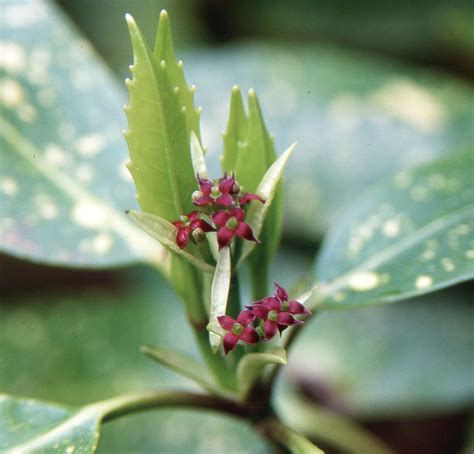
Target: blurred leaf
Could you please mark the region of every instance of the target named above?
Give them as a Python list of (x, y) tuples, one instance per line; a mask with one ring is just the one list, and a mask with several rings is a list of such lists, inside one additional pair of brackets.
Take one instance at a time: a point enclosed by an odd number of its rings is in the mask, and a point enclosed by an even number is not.
[(272, 351), (263, 353), (248, 353), (239, 361), (237, 369), (237, 375), (239, 386), (239, 392), (242, 399), (245, 399), (251, 388), (260, 377), (264, 369), (267, 365), (274, 364), (287, 365), (287, 357), (285, 349), (281, 348), (276, 348)]
[(199, 87), (196, 98), (205, 108), (202, 120), (203, 140), (209, 151), (207, 157), (211, 173), (217, 168), (212, 156), (220, 156), (220, 130), (225, 127), (224, 106), (229, 87), (238, 82), (241, 88), (253, 87), (258, 93), (269, 129), (274, 132), (277, 149), (284, 149), (288, 144), (298, 140), (298, 152), (289, 164), (286, 180), (285, 228), (297, 241), (318, 240), (330, 224), (334, 224), (338, 211), (366, 188), (400, 170), (472, 144), (473, 140), (472, 116), (473, 90), (469, 84), (441, 74), (367, 56), (315, 45), (310, 46), (264, 45), (253, 43), (185, 55), (187, 73)]
[(94, 453), (99, 439), (99, 427), (103, 415), (99, 408), (92, 406), (81, 409), (75, 409), (28, 399), (24, 399), (0, 394), (0, 432), (2, 436), (0, 440), (0, 448), (2, 452), (27, 453), (37, 452), (46, 453), (55, 452), (74, 453)]
[(59, 12), (53, 2), (35, 2), (16, 4), (10, 2), (2, 7), (0, 30), (1, 53), (0, 74), (0, 91), (3, 103), (0, 124), (0, 249), (27, 259), (71, 266), (113, 266), (140, 260), (149, 260), (165, 267), (167, 261), (164, 248), (149, 239), (126, 219), (123, 210), (135, 206), (124, 166), (126, 149), (119, 133), (122, 125), (122, 114), (119, 107), (121, 94), (113, 79), (91, 48), (76, 32), (69, 21)]
[[(472, 356), (474, 345), (472, 326), (474, 311), (472, 303), (472, 285), (465, 285), (391, 305), (361, 308), (356, 311), (323, 312), (304, 328), (290, 355), (291, 379), (304, 383), (307, 392), (312, 392), (326, 404), (343, 412), (362, 417), (395, 417), (442, 413), (467, 408), (474, 401), (472, 378), (474, 371)], [(285, 409), (287, 399), (277, 392), (280, 405)]]
[(347, 454), (372, 453), (385, 454), (394, 452), (368, 431), (350, 419), (335, 412), (326, 409), (322, 406), (311, 404), (293, 395), (292, 399), (288, 399), (282, 412), (282, 416), (286, 422), (308, 436), (338, 449)]
[[(217, 323), (217, 317), (226, 314), (226, 309), (231, 279), (231, 264), (230, 247), (223, 247), (219, 253), (219, 258), (217, 262), (211, 288), (211, 301), (209, 319), (210, 324)], [(214, 352), (217, 352), (222, 342), (221, 336), (210, 330), (209, 337), (211, 346)]]
[(198, 119), (199, 115), (193, 104), (193, 93), (184, 80), (182, 65), (176, 63), (172, 45), (170, 28), (167, 14), (163, 12), (160, 16), (154, 53), (152, 55), (131, 15), (127, 17), (134, 53), (134, 63), (131, 67), (133, 80), (127, 80), (130, 102), (125, 108), (127, 114), (129, 129), (125, 134), (129, 148), (131, 162), (128, 166), (133, 177), (137, 192), (137, 199), (143, 211), (157, 215), (169, 221), (178, 219), (180, 215), (192, 211), (191, 194), (195, 188), (195, 177), (192, 166), (189, 143), (191, 130), (199, 135)]
[(129, 211), (128, 214), (135, 224), (148, 234), (157, 240), (172, 251), (185, 259), (190, 263), (199, 269), (210, 274), (214, 272), (214, 267), (205, 262), (199, 255), (197, 248), (190, 241), (185, 249), (181, 249), (176, 242), (176, 227), (166, 220), (158, 216), (140, 211)]
[(212, 393), (216, 392), (216, 387), (212, 384), (212, 380), (210, 376), (207, 368), (193, 359), (179, 352), (170, 350), (159, 346), (142, 346), (141, 351), (159, 363), (169, 368), (190, 379)]
[[(295, 149), (295, 144), (287, 149), (268, 169), (264, 175), (255, 192), (265, 200), (264, 204), (257, 202), (252, 204), (247, 215), (247, 221), (252, 228), (254, 235), (258, 238), (261, 232), (268, 214), (268, 218), (267, 223), (274, 221), (270, 213), (271, 211), (272, 203), (277, 195), (278, 190), (284, 170), (289, 158)], [(242, 252), (237, 267), (256, 247), (256, 242), (245, 242), (242, 248)], [(255, 275), (255, 279), (261, 279), (261, 273), (254, 267)], [(256, 259), (255, 264), (256, 266), (259, 262), (261, 267), (264, 265)], [(266, 256), (268, 263), (269, 256)]]
[(350, 306), (373, 303), (392, 302), (428, 292), (470, 279), (474, 276), (474, 241), (471, 233), (474, 228), (474, 187), (472, 183), (472, 170), (474, 162), (474, 152), (462, 153), (399, 173), (353, 202), (350, 207), (339, 220), (337, 227), (331, 231), (316, 262), (316, 274), (320, 283), (309, 305), (315, 306)]
[(265, 426), (265, 432), (274, 440), (288, 449), (288, 451), (294, 454), (324, 454), (324, 452), (306, 438), (300, 433), (286, 426), (275, 420), (270, 420)]

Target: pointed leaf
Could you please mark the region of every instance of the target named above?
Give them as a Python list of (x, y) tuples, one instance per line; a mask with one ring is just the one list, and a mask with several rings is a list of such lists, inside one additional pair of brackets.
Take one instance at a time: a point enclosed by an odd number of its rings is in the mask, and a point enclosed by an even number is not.
[[(116, 266), (145, 260), (154, 262), (161, 269), (167, 268), (166, 250), (148, 237), (126, 219), (123, 210), (136, 205), (125, 164), (127, 153), (125, 143), (120, 134), (123, 122), (123, 113), (120, 108), (123, 93), (118, 87), (115, 80), (91, 46), (53, 2), (9, 2), (2, 4), (0, 16), (0, 111), (0, 248), (5, 252), (30, 260), (59, 265), (90, 267)], [(22, 16), (32, 19), (20, 24), (11, 18), (18, 17), (20, 9)]]
[(179, 352), (156, 346), (142, 346), (141, 351), (151, 358), (164, 365), (174, 370), (180, 374), (190, 379), (213, 394), (217, 391), (216, 386), (213, 384), (207, 368), (190, 357)]
[(163, 9), (160, 14), (159, 23), (155, 42), (155, 46), (153, 54), (156, 62), (165, 61), (167, 65), (169, 81), (174, 90), (177, 94), (181, 108), (185, 107), (185, 116), (188, 131), (193, 131), (200, 142), (200, 132), (199, 121), (201, 108), (194, 108), (194, 100), (195, 86), (188, 86), (185, 80), (182, 61), (177, 61), (175, 56), (170, 23), (168, 13)]
[(24, 399), (6, 395), (0, 395), (0, 450), (5, 453), (26, 454), (36, 452), (46, 453), (53, 452), (76, 453), (94, 453), (98, 443), (100, 426), (103, 413), (99, 407), (90, 406), (81, 408), (71, 408), (29, 399)]
[[(217, 323), (217, 317), (225, 314), (231, 278), (231, 264), (230, 251), (229, 247), (224, 247), (219, 251), (219, 256), (214, 275), (211, 288), (211, 298), (210, 315), (209, 320), (211, 324)], [(209, 336), (211, 346), (216, 353), (221, 344), (221, 338), (217, 333), (210, 331)]]
[(244, 399), (252, 387), (259, 378), (267, 365), (274, 364), (287, 365), (287, 357), (285, 349), (281, 348), (275, 348), (273, 351), (261, 353), (247, 353), (239, 362), (237, 369), (237, 375), (239, 386), (239, 393), (241, 398)]
[(405, 171), (373, 189), (363, 197), (353, 202), (329, 236), (316, 263), (316, 272), (321, 282), (311, 302), (312, 307), (321, 306), (346, 306), (397, 301), (436, 290), (474, 277), (474, 244), (472, 234), (474, 227), (474, 188), (472, 184), (472, 168), (474, 161), (474, 152), (453, 154), (449, 157)]
[[(275, 161), (267, 171), (258, 186), (256, 193), (265, 199), (265, 204), (259, 204), (256, 203), (251, 207), (247, 216), (247, 221), (251, 226), (255, 236), (259, 237), (262, 227), (273, 201), (285, 167), (289, 159), (295, 148), (296, 144), (293, 144)], [(238, 267), (253, 250), (257, 244), (250, 242), (245, 242), (242, 249), (242, 253), (237, 266)]]
[(221, 159), (222, 169), (227, 172), (235, 171), (239, 151), (239, 147), (247, 137), (248, 131), (248, 120), (246, 116), (242, 98), (239, 86), (233, 85), (232, 90), (230, 105), (229, 117), (226, 130), (223, 134), (224, 150), (223, 155)]
[(190, 240), (185, 249), (181, 249), (176, 242), (176, 227), (166, 220), (158, 216), (152, 214), (139, 211), (129, 211), (128, 215), (140, 228), (158, 241), (172, 251), (185, 259), (190, 263), (199, 269), (208, 273), (214, 273), (214, 267), (203, 260), (194, 244)]
[(292, 396), (292, 398), (285, 401), (284, 412), (282, 413), (289, 424), (308, 436), (338, 449), (347, 454), (371, 453), (384, 454), (394, 453), (387, 446), (368, 431), (348, 418), (335, 412), (328, 410), (323, 407), (308, 403), (304, 401), (296, 396)]
[(287, 450), (293, 454), (325, 454), (322, 450), (315, 445), (302, 434), (276, 420), (272, 420), (263, 423), (264, 427), (264, 433), (271, 439), (287, 448)]
[(134, 64), (130, 67), (134, 80), (127, 80), (130, 102), (125, 108), (127, 115), (129, 130), (124, 133), (129, 147), (131, 161), (129, 167), (135, 183), (138, 201), (143, 211), (157, 215), (170, 221), (192, 210), (191, 194), (195, 188), (195, 180), (189, 148), (190, 130), (199, 133), (187, 122), (196, 123), (188, 118), (189, 110), (194, 109), (188, 96), (182, 94), (189, 89), (186, 85), (172, 53), (169, 26), (167, 16), (164, 12), (160, 17), (157, 35), (156, 54), (151, 53), (132, 17), (127, 14), (127, 20), (134, 53)]
[(191, 155), (194, 173), (196, 175), (198, 175), (202, 178), (208, 179), (207, 167), (204, 154), (204, 150), (202, 148), (201, 144), (194, 131), (191, 131), (191, 136), (190, 134), (191, 139), (190, 143), (191, 149)]

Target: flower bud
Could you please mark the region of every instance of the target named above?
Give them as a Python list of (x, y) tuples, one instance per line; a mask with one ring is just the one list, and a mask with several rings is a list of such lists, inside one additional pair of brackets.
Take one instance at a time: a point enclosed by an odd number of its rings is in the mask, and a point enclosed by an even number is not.
[(192, 231), (192, 236), (195, 242), (198, 243), (199, 243), (205, 240), (206, 236), (205, 232), (200, 228), (198, 228)]
[(204, 194), (200, 191), (197, 191), (197, 190), (193, 192), (191, 198), (193, 203), (198, 199), (202, 197), (203, 197)]

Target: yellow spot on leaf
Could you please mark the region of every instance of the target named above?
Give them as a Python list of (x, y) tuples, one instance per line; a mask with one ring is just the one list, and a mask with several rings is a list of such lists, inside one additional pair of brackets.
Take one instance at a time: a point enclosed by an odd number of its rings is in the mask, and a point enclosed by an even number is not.
[(17, 107), (24, 103), (25, 99), (24, 91), (21, 85), (16, 81), (9, 78), (5, 78), (0, 81), (0, 104), (3, 104), (5, 107), (10, 108)]
[(9, 196), (9, 197), (14, 196), (18, 193), (19, 189), (19, 187), (16, 181), (12, 178), (7, 176), (0, 179), (0, 187), (4, 195)]
[(359, 291), (367, 291), (377, 287), (380, 282), (380, 278), (378, 274), (374, 272), (361, 272), (353, 274), (349, 279), (348, 283), (350, 287), (354, 290)]
[(415, 287), (418, 289), (423, 289), (431, 286), (433, 282), (433, 280), (431, 276), (425, 275), (421, 275), (419, 276), (418, 276), (415, 283)]

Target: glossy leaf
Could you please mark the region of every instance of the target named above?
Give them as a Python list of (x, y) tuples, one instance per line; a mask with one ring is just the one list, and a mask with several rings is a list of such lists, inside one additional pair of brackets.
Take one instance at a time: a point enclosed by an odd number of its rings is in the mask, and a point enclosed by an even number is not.
[(242, 399), (245, 399), (251, 388), (260, 377), (265, 367), (272, 364), (287, 365), (287, 358), (286, 351), (282, 348), (276, 348), (272, 351), (266, 352), (248, 353), (240, 360), (237, 369), (237, 375), (239, 386), (239, 393)]
[(188, 356), (176, 351), (172, 351), (166, 348), (155, 346), (142, 346), (141, 351), (159, 363), (169, 368), (190, 379), (212, 393), (216, 392), (216, 388), (213, 384), (207, 368)]
[(473, 151), (461, 153), (397, 174), (389, 181), (380, 185), (352, 203), (328, 237), (316, 263), (316, 273), (320, 282), (310, 305), (314, 308), (321, 305), (325, 307), (339, 307), (396, 301), (436, 290), (474, 277), (474, 244), (472, 234), (474, 227), (474, 190), (472, 179)]
[(5, 453), (25, 454), (34, 452), (49, 453), (59, 452), (70, 453), (94, 453), (99, 439), (99, 426), (103, 416), (102, 412), (98, 407), (70, 408), (29, 399), (24, 399), (0, 394), (0, 448)]
[(137, 199), (143, 211), (157, 215), (170, 221), (192, 210), (192, 205), (190, 195), (195, 188), (195, 180), (189, 148), (190, 131), (194, 131), (198, 136), (198, 114), (194, 107), (192, 91), (186, 84), (182, 71), (182, 64), (176, 63), (172, 46), (168, 17), (164, 11), (160, 16), (154, 54), (150, 51), (140, 31), (131, 16), (126, 16), (134, 53), (134, 64), (130, 67), (134, 80), (127, 80), (130, 102), (125, 108), (127, 115), (129, 129), (125, 133), (129, 149), (131, 162), (128, 167), (133, 177), (137, 192)]
[[(285, 167), (289, 159), (295, 148), (296, 144), (294, 144), (285, 151), (269, 168), (264, 175), (255, 192), (262, 197), (266, 202), (262, 204), (253, 204), (248, 213), (247, 221), (252, 228), (253, 232), (256, 237), (260, 236), (267, 214), (271, 212), (271, 207), (279, 187)], [(246, 242), (243, 247), (240, 259), (238, 265), (243, 262), (250, 253), (255, 249), (256, 245), (254, 242)], [(268, 221), (275, 220), (269, 215)], [(257, 273), (257, 278), (260, 278), (259, 273)]]
[(200, 256), (196, 246), (195, 247), (190, 240), (183, 250), (176, 244), (176, 227), (166, 220), (158, 216), (139, 211), (129, 211), (128, 214), (135, 224), (139, 226), (144, 231), (157, 240), (173, 252), (184, 258), (190, 263), (197, 268), (208, 273), (214, 273), (214, 267), (205, 262)]
[[(217, 324), (217, 317), (225, 314), (230, 286), (231, 276), (231, 259), (229, 247), (223, 247), (220, 251), (211, 287), (211, 302), (209, 320), (209, 324)], [(221, 336), (210, 330), (209, 336), (211, 347), (216, 352), (221, 344)]]
[(2, 7), (0, 22), (0, 89), (2, 100), (2, 114), (0, 122), (0, 248), (5, 252), (31, 260), (70, 266), (112, 266), (144, 260), (153, 261), (159, 267), (166, 267), (165, 250), (128, 221), (123, 210), (136, 207), (125, 166), (126, 147), (118, 132), (122, 129), (123, 115), (119, 106), (122, 95), (113, 78), (86, 40), (77, 33), (72, 24), (57, 8), (53, 2), (25, 2), (18, 4), (9, 2)]

